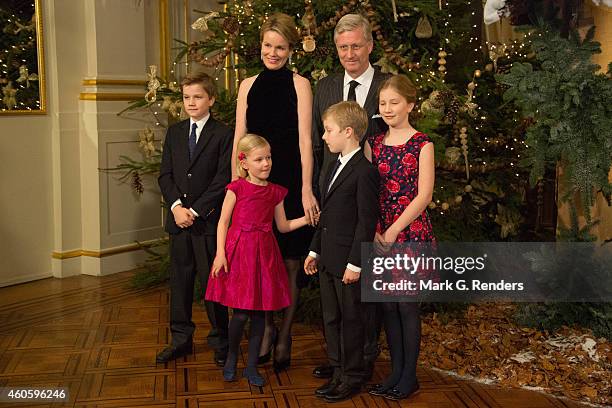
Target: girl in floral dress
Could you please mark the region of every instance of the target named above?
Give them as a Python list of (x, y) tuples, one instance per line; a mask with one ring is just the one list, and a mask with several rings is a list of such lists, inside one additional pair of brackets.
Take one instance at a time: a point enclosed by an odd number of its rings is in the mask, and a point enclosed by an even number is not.
[[(435, 242), (430, 220), (426, 209), (432, 198), (434, 182), (434, 149), (433, 144), (428, 136), (414, 129), (409, 122), (409, 115), (413, 108), (416, 100), (416, 88), (406, 76), (398, 75), (385, 80), (379, 91), (379, 112), (389, 127), (388, 132), (370, 137), (365, 149), (366, 154), (378, 168), (380, 176), (379, 202), (381, 217), (377, 226), (376, 243), (386, 249), (393, 243), (412, 242)], [(383, 304), (385, 329), (390, 350), (392, 363), (392, 373), (381, 383), (370, 387), (371, 394), (394, 400), (404, 399), (418, 391), (419, 386), (416, 374), (416, 367), (420, 345), (421, 322), (418, 302), (390, 302)]]

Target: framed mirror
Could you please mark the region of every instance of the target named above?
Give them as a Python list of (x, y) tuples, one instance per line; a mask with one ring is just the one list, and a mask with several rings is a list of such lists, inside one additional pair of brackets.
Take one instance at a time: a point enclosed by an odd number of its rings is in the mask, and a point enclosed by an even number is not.
[(0, 0), (0, 115), (31, 114), (42, 114), (46, 113), (43, 37), (41, 0)]

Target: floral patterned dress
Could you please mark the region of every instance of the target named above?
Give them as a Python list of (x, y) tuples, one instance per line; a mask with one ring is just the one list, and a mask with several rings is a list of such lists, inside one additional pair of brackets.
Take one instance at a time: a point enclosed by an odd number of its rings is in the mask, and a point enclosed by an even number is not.
[[(377, 232), (381, 234), (398, 219), (406, 208), (416, 196), (418, 191), (419, 159), (421, 148), (432, 141), (426, 134), (417, 132), (403, 145), (390, 146), (383, 143), (384, 133), (372, 137), (368, 140), (372, 150), (372, 163), (377, 166), (380, 176), (379, 202), (380, 212), (380, 217), (377, 227)], [(396, 242), (430, 242), (435, 240), (430, 219), (425, 209), (411, 224), (398, 235)]]

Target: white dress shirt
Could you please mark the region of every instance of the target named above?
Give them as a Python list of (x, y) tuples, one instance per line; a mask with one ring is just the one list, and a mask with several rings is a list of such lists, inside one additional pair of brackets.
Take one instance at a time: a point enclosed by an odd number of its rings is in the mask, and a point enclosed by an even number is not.
[[(331, 187), (345, 166), (350, 160), (361, 148), (360, 146), (354, 150), (343, 156), (339, 154), (338, 160), (340, 160), (340, 165), (337, 170), (335, 174), (328, 187), (328, 192)], [(361, 272), (361, 267), (358, 267), (350, 263), (348, 263), (346, 268), (354, 272), (359, 273)], [(310, 251), (308, 255), (318, 260), (320, 256), (315, 251)]]
[(355, 88), (356, 98), (356, 102), (362, 107), (364, 106), (373, 78), (375, 72), (373, 67), (369, 63), (369, 65), (365, 72), (357, 78), (353, 78), (345, 71), (343, 83), (343, 100), (346, 101), (348, 97), (348, 94), (350, 86), (349, 84), (353, 79), (360, 84)]
[[(194, 123), (197, 125), (196, 132), (196, 146), (198, 142), (203, 129), (206, 123), (210, 117), (210, 113), (198, 121), (194, 121), (193, 118), (190, 118), (189, 131), (189, 136)], [(178, 205), (182, 205), (182, 202), (179, 197), (172, 205), (170, 210), (172, 210)], [(197, 217), (200, 215), (190, 207), (190, 211)]]

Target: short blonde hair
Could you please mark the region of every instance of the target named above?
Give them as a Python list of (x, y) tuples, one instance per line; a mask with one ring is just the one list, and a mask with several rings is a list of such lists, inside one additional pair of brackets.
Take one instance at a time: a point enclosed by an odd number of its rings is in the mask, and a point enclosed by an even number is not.
[(327, 108), (322, 117), (323, 120), (333, 120), (342, 130), (349, 127), (353, 129), (353, 133), (357, 140), (360, 140), (365, 134), (368, 127), (368, 116), (365, 110), (355, 101), (345, 101), (334, 104)]
[(264, 147), (270, 147), (270, 145), (266, 139), (258, 135), (254, 134), (247, 134), (241, 138), (238, 143), (236, 153), (236, 164), (235, 162), (237, 173), (240, 178), (245, 178), (248, 176), (248, 172), (241, 166), (241, 162), (244, 157), (241, 158), (242, 155), (246, 156), (251, 151), (254, 149)]
[(288, 15), (283, 13), (274, 13), (267, 18), (261, 26), (260, 33), (260, 41), (263, 41), (264, 34), (268, 31), (273, 31), (279, 34), (288, 42), (291, 49), (297, 44), (300, 39), (299, 33), (298, 33), (294, 19)]
[(336, 42), (337, 36), (345, 32), (349, 31), (353, 31), (361, 28), (363, 32), (364, 37), (367, 42), (373, 42), (372, 31), (371, 26), (369, 22), (363, 15), (359, 14), (346, 14), (339, 20), (334, 30), (334, 42)]

